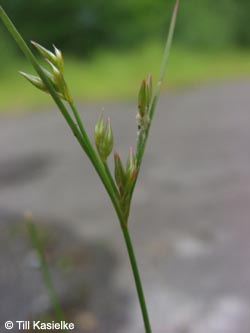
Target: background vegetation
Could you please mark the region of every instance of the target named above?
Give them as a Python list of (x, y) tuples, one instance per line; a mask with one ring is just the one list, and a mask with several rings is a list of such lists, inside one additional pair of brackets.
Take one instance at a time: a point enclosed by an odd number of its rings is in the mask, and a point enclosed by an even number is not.
[[(86, 99), (122, 97), (132, 96), (138, 88), (138, 82), (150, 70), (157, 73), (164, 38), (173, 2), (172, 0), (129, 0), (125, 1), (109, 0), (62, 0), (58, 1), (52, 0), (33, 1), (29, 0), (1, 0), (2, 5), (14, 21), (26, 40), (33, 39), (48, 47), (54, 43), (66, 53), (68, 58), (66, 66), (67, 76), (72, 83), (74, 92), (77, 96)], [(250, 12), (250, 0), (188, 0), (181, 3), (175, 39), (174, 57), (172, 59), (168, 82), (172, 86), (194, 83), (206, 80), (225, 78), (235, 76), (250, 75), (250, 31), (248, 27)], [(0, 33), (0, 54), (1, 60), (0, 69), (1, 73), (0, 84), (0, 105), (3, 109), (8, 106), (26, 106), (29, 100), (32, 105), (44, 103), (46, 99), (38, 94), (34, 94), (30, 88), (24, 85), (22, 79), (17, 77), (13, 82), (17, 70), (27, 66), (11, 39), (1, 26)], [(9, 88), (15, 86), (16, 98), (9, 100), (10, 93)]]

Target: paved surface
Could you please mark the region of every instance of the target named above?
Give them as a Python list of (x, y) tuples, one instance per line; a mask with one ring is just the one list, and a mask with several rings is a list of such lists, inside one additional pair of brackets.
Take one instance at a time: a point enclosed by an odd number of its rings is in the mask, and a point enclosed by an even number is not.
[[(250, 333), (250, 327), (250, 111), (250, 81), (242, 81), (237, 83), (217, 84), (168, 94), (162, 97), (156, 114), (142, 171), (135, 196), (131, 217), (131, 230), (135, 244), (155, 333)], [(134, 291), (133, 283), (120, 231), (110, 204), (93, 170), (56, 110), (14, 118), (2, 118), (0, 124), (0, 211), (3, 216), (21, 216), (25, 210), (31, 210), (35, 216), (50, 221), (55, 220), (83, 241), (104, 243), (119, 261), (113, 274), (114, 287), (129, 296), (126, 325), (122, 323), (120, 328), (113, 331), (120, 333), (144, 333)], [(114, 131), (116, 149), (125, 157), (129, 146), (136, 141), (135, 108), (132, 103), (114, 104), (81, 105), (83, 118), (88, 128), (92, 129), (103, 106), (105, 114), (111, 117)], [(106, 307), (111, 295), (106, 295)], [(117, 301), (116, 308), (121, 306)]]

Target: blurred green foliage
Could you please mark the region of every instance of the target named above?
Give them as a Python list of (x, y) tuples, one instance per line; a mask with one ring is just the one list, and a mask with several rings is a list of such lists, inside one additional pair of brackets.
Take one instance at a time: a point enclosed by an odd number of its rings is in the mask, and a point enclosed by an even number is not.
[(248, 26), (250, 19), (250, 0), (244, 0), (238, 1), (236, 0), (191, 0), (187, 1), (183, 1), (181, 6), (178, 30), (179, 36), (181, 41), (190, 46), (215, 48), (234, 47), (249, 47), (250, 43), (250, 30)]
[(88, 55), (97, 48), (104, 47), (118, 47), (125, 48), (133, 46), (140, 41), (144, 41), (147, 35), (151, 37), (155, 34), (159, 26), (163, 26), (163, 21), (166, 15), (162, 15), (162, 9), (167, 6), (163, 1), (159, 1), (159, 5), (155, 6), (152, 0), (129, 0), (125, 1), (109, 0), (62, 0), (58, 1), (54, 0), (40, 0), (35, 1), (27, 0), (2, 0), (2, 5), (16, 25), (26, 40), (33, 39), (48, 47), (52, 42), (65, 50), (69, 50), (77, 54), (83, 54)]
[[(113, 48), (127, 49), (133, 47), (150, 39), (160, 38), (165, 35), (173, 4), (173, 0), (128, 0), (124, 1), (110, 0), (35, 0), (1, 0), (1, 4), (8, 13), (27, 40), (33, 39), (49, 47), (52, 42), (64, 50), (70, 51), (75, 54), (88, 55), (99, 48)], [(245, 47), (250, 45), (250, 31), (248, 27), (250, 15), (250, 0), (181, 0), (176, 35), (176, 42), (190, 47), (203, 48)], [(0, 30), (0, 39), (4, 38), (3, 30)]]

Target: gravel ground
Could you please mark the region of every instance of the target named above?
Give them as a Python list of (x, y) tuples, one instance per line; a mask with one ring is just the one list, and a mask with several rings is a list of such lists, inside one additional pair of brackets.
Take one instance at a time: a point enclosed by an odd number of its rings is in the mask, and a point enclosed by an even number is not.
[[(250, 327), (250, 152), (250, 81), (235, 82), (209, 85), (172, 93), (162, 96), (155, 118), (132, 209), (130, 226), (143, 278), (154, 333), (250, 333)], [(57, 224), (65, 239), (69, 233), (76, 244), (84, 244), (94, 252), (99, 253), (99, 244), (110, 254), (103, 257), (103, 261), (107, 263), (101, 271), (92, 270), (92, 276), (106, 274), (112, 282), (112, 287), (98, 289), (99, 281), (93, 278), (93, 288), (100, 291), (93, 294), (93, 314), (100, 317), (101, 309), (107, 307), (113, 310), (102, 319), (111, 323), (118, 320), (120, 326), (94, 329), (99, 333), (144, 333), (134, 290), (134, 286), (120, 230), (110, 203), (100, 183), (86, 158), (81, 151), (57, 110), (53, 109), (17, 117), (2, 116), (0, 124), (0, 226), (21, 221), (25, 211), (32, 211), (35, 218), (50, 224), (54, 229)], [(23, 251), (13, 250), (16, 243), (1, 232), (1, 263), (0, 288), (2, 297), (0, 305), (0, 321), (4, 320), (9, 313), (16, 321), (21, 309), (26, 309), (24, 291), (29, 287), (25, 282), (34, 280), (32, 273), (26, 281), (25, 274), (21, 274), (15, 258), (11, 266), (12, 255), (17, 256)], [(116, 148), (125, 159), (129, 145), (134, 145), (136, 140), (135, 103), (101, 103), (80, 105), (85, 123), (92, 130), (99, 114), (104, 107), (104, 114), (111, 117), (114, 131)], [(36, 294), (33, 290), (33, 301), (36, 305)], [(13, 297), (8, 301), (8, 291)], [(123, 321), (116, 313), (122, 313)]]

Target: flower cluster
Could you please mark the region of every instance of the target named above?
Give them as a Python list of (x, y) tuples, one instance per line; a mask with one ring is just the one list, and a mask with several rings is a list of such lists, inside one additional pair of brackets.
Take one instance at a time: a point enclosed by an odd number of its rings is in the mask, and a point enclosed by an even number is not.
[[(125, 168), (123, 165), (121, 159), (118, 153), (114, 153), (114, 180), (112, 180), (119, 196), (119, 201), (124, 212), (125, 221), (128, 217), (131, 198), (138, 173), (139, 164), (133, 151), (133, 147), (130, 147), (129, 154)], [(61, 99), (66, 100), (71, 106), (78, 124), (81, 131), (83, 131), (83, 127), (78, 115), (74, 108), (73, 101), (63, 75), (64, 63), (61, 51), (54, 46), (54, 53), (48, 50), (36, 42), (31, 42), (50, 66), (50, 71), (40, 65), (40, 68), (47, 79)], [(143, 142), (146, 136), (146, 132), (149, 127), (150, 121), (149, 111), (152, 100), (152, 92), (153, 88), (152, 83), (152, 76), (149, 74), (147, 78), (142, 81), (138, 96), (138, 106), (137, 119), (140, 138)], [(101, 161), (107, 170), (107, 160), (113, 149), (113, 134), (109, 117), (104, 125), (103, 115), (101, 115), (96, 124), (94, 132), (95, 145)], [(48, 82), (46, 82), (41, 77), (21, 72), (20, 72), (24, 77), (36, 87), (45, 92), (49, 92)], [(108, 170), (108, 175), (113, 178), (110, 174)], [(84, 133), (83, 139), (86, 140)]]
[[(74, 102), (73, 101), (66, 83), (63, 74), (64, 67), (64, 63), (61, 51), (54, 46), (54, 53), (48, 50), (36, 42), (32, 41), (32, 43), (50, 66), (50, 72), (45, 68), (41, 66), (41, 68), (49, 81), (53, 86), (57, 93), (60, 98), (65, 100), (70, 103)], [(40, 77), (25, 73), (24, 71), (19, 73), (26, 78), (32, 84), (39, 89), (45, 92), (48, 92), (48, 89), (45, 83)]]

